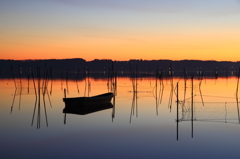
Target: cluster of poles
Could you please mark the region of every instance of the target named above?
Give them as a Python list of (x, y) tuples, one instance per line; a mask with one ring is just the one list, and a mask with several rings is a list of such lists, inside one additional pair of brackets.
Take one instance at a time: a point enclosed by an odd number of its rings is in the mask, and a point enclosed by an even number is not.
[[(41, 115), (41, 111), (40, 107), (41, 103), (41, 97), (43, 100), (46, 123), (47, 127), (48, 125), (46, 106), (45, 97), (47, 95), (51, 107), (52, 107), (51, 103), (48, 89), (49, 81), (51, 81), (50, 90), (50, 96), (52, 92), (52, 69), (46, 69), (46, 63), (45, 65), (44, 74), (41, 78), (41, 73), (40, 68), (37, 68), (37, 75), (35, 79), (34, 76), (33, 70), (29, 71), (31, 72), (34, 88), (36, 98), (35, 103), (32, 120), (32, 126), (35, 118), (35, 114), (37, 114), (37, 128), (40, 128)], [(168, 71), (168, 77), (164, 77), (163, 72), (160, 68), (156, 70), (156, 80), (154, 89), (154, 96), (156, 100), (156, 112), (158, 116), (158, 108), (162, 101), (163, 94), (164, 88), (164, 81), (163, 83), (164, 78), (169, 78), (170, 84), (171, 85), (168, 106), (171, 112), (172, 107), (174, 92), (175, 92), (177, 104), (177, 128), (178, 126), (179, 118), (178, 113), (179, 115), (179, 102), (180, 104), (179, 95), (178, 81), (176, 87), (174, 87), (173, 76), (173, 69), (171, 64)], [(130, 124), (131, 122), (131, 118), (135, 113), (138, 118), (138, 109), (137, 105), (138, 93), (138, 64), (134, 70), (130, 62), (130, 74), (133, 92), (133, 97), (131, 110), (130, 117)], [(113, 62), (111, 67), (108, 72), (108, 80), (107, 84), (108, 92), (113, 92), (115, 96), (114, 97), (114, 106), (115, 104), (115, 97), (117, 94), (117, 73), (114, 69)], [(84, 68), (84, 72), (85, 86), (84, 96), (89, 96), (91, 89), (91, 85), (89, 75), (89, 68)], [(186, 100), (187, 76), (187, 72), (185, 68), (184, 68), (183, 72), (180, 78), (184, 77), (184, 98), (181, 102), (182, 106), (182, 110)], [(192, 82), (191, 90), (191, 95), (192, 127), (193, 131), (193, 98), (194, 96), (193, 91), (194, 87), (193, 82), (194, 77), (192, 74), (191, 78)], [(240, 72), (240, 68), (239, 68), (237, 80), (236, 97), (238, 112), (239, 115), (238, 98), (238, 92)], [(200, 95), (202, 90), (200, 89), (204, 75), (204, 70), (197, 74), (200, 78), (199, 87)], [(13, 69), (11, 64), (11, 70), (15, 86), (15, 95), (18, 88)], [(69, 74), (69, 70), (67, 70), (66, 75), (66, 83), (67, 93), (69, 90), (68, 86)], [(20, 93), (22, 89), (21, 74), (21, 70), (19, 66), (20, 88)], [(61, 88), (64, 80), (63, 77), (63, 71), (61, 74)], [(80, 74), (79, 68), (76, 77), (76, 83), (78, 82), (79, 72)], [(112, 119), (115, 115), (115, 106), (112, 113)], [(29, 91), (29, 81), (30, 79), (28, 74), (28, 93)], [(19, 110), (20, 108), (21, 98), (20, 96), (19, 105)], [(216, 69), (215, 74), (217, 78), (218, 73)], [(201, 94), (202, 103), (204, 107), (203, 99)], [(12, 103), (11, 112), (13, 108), (13, 104)], [(79, 91), (78, 85), (77, 83), (78, 93)], [(240, 117), (239, 122), (240, 124)], [(85, 93), (88, 92), (88, 94)], [(193, 132), (192, 135), (193, 138)]]
[[(37, 117), (37, 129), (40, 129), (41, 117), (41, 98), (43, 102), (43, 106), (46, 122), (46, 124), (48, 127), (47, 111), (46, 105), (45, 98), (47, 95), (49, 102), (50, 106), (52, 107), (50, 96), (52, 93), (52, 69), (46, 69), (46, 64), (45, 66), (43, 75), (41, 78), (41, 71), (39, 67), (37, 69), (37, 74), (35, 78), (34, 73), (34, 72), (32, 69), (30, 72), (31, 77), (32, 75), (32, 80), (34, 89), (35, 97), (35, 101), (32, 119), (31, 125), (33, 126), (33, 125), (35, 118), (35, 114)], [(11, 114), (13, 110), (14, 101), (15, 101), (16, 92), (19, 88), (18, 88), (13, 69), (11, 64), (11, 70), (14, 82), (15, 87), (15, 91), (11, 109), (11, 113), (10, 111)], [(22, 93), (23, 86), (22, 85), (21, 72), (20, 66), (19, 69), (20, 91), (19, 110), (20, 110), (21, 97)], [(29, 87), (30, 79), (29, 74), (28, 76), (28, 92), (29, 94), (30, 85)], [(49, 82), (50, 84), (50, 92), (49, 89)]]
[(112, 123), (114, 118), (115, 118), (115, 105), (117, 93), (117, 71), (114, 70), (114, 67), (113, 62), (111, 68), (109, 68), (108, 75), (108, 79), (107, 86), (108, 92), (112, 92), (114, 94), (113, 101), (112, 117)]
[(130, 62), (130, 72), (132, 85), (133, 91), (133, 97), (131, 110), (129, 123), (131, 123), (132, 117), (136, 111), (136, 117), (138, 117), (138, 112), (137, 101), (138, 95), (137, 97), (138, 89), (138, 82), (137, 84), (138, 80), (137, 81), (138, 77), (138, 65), (136, 65), (136, 69), (135, 72), (132, 68), (132, 66)]
[(51, 68), (49, 72), (45, 70), (44, 72), (45, 78), (44, 76), (41, 80), (41, 75), (40, 68), (37, 68), (37, 79), (36, 77), (37, 82), (35, 84), (35, 79), (32, 71), (32, 75), (34, 86), (35, 94), (36, 98), (35, 103), (33, 114), (32, 120), (32, 124), (31, 125), (33, 126), (35, 115), (37, 109), (37, 129), (40, 129), (41, 115), (41, 94), (43, 100), (45, 117), (46, 121), (46, 125), (48, 126), (47, 112), (46, 107), (45, 97), (46, 95), (47, 94), (49, 101), (51, 107), (52, 107), (49, 94), (48, 91), (48, 84), (52, 73)]
[[(179, 138), (178, 134), (179, 122), (183, 120), (184, 119), (179, 119), (179, 105), (181, 102), (182, 110), (183, 115), (185, 110), (183, 108), (185, 104), (186, 98), (186, 80), (184, 80), (184, 100), (182, 101), (179, 100), (179, 82), (177, 82), (176, 87), (176, 96), (177, 110), (176, 115), (177, 113), (177, 120), (176, 118), (177, 126), (177, 141)], [(193, 139), (193, 121), (197, 119), (194, 119), (194, 88), (194, 84), (193, 82), (194, 76), (191, 76), (191, 106), (190, 110), (191, 114), (191, 136)], [(238, 95), (240, 72), (240, 67), (239, 69), (237, 79), (236, 95), (237, 110), (238, 116), (238, 123), (240, 123), (240, 115), (239, 108)], [(201, 91), (201, 86), (203, 78), (203, 73), (200, 78), (199, 86), (199, 90), (202, 102), (203, 107), (204, 105), (203, 99)], [(186, 79), (185, 75), (184, 74), (184, 79)]]

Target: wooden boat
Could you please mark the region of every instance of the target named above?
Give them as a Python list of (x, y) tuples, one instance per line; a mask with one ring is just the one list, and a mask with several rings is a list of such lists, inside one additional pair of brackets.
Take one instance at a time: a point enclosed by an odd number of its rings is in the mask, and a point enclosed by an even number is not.
[(111, 102), (111, 100), (114, 95), (113, 93), (103, 93), (105, 94), (96, 95), (98, 96), (86, 97), (77, 97), (67, 98), (63, 98), (64, 103), (65, 101), (65, 106), (76, 106), (78, 107), (83, 105), (85, 106), (99, 104), (107, 103)]
[(106, 93), (95, 96), (89, 97), (77, 97), (67, 98), (63, 98), (63, 100), (65, 103), (65, 108), (63, 109), (63, 113), (67, 113), (78, 114), (82, 115), (91, 113), (102, 110), (106, 109), (113, 108), (113, 106), (111, 102), (111, 100), (114, 95), (113, 93)]

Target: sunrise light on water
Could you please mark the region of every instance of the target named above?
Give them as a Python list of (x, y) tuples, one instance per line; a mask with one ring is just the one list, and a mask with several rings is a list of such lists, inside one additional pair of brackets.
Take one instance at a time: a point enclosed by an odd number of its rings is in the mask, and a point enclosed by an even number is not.
[(0, 0), (0, 127), (1, 131), (0, 140), (0, 158), (32, 158), (36, 159), (49, 158), (109, 158), (130, 159), (134, 158), (199, 159), (205, 158), (216, 159), (239, 158), (240, 134), (239, 84), (240, 74), (240, 0), (152, 0), (148, 1), (138, 0)]

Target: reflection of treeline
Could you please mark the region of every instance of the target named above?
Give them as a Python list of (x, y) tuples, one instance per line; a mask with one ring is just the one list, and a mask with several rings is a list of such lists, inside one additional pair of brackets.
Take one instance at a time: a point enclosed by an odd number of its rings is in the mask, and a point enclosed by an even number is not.
[(106, 59), (100, 60), (87, 61), (78, 57), (77, 59), (65, 59), (57, 60), (59, 59), (39, 60), (26, 60), (22, 61), (16, 60), (0, 60), (0, 78), (6, 78), (11, 77), (11, 64), (14, 72), (18, 75), (17, 72), (21, 72), (22, 77), (27, 77), (31, 70), (35, 70), (37, 67), (42, 68), (46, 67), (48, 68), (52, 68), (53, 72), (53, 78), (62, 78), (66, 73), (69, 69), (69, 79), (84, 78), (84, 74), (86, 73), (86, 70), (89, 70), (90, 76), (96, 78), (108, 78), (109, 69), (114, 64), (114, 70), (118, 72), (118, 76), (126, 76), (130, 77), (130, 69), (129, 65), (130, 63), (134, 66), (138, 66), (139, 77), (150, 76), (155, 76), (156, 70), (161, 70), (161, 73), (165, 76), (169, 76), (170, 65), (173, 76), (181, 76), (183, 72), (192, 73), (196, 75), (201, 75), (202, 72), (204, 72), (205, 76), (226, 76), (237, 75), (238, 68), (240, 67), (240, 62), (236, 62), (222, 61), (221, 62), (215, 61), (186, 60), (177, 61), (167, 60), (140, 60), (118, 61), (114, 61)]

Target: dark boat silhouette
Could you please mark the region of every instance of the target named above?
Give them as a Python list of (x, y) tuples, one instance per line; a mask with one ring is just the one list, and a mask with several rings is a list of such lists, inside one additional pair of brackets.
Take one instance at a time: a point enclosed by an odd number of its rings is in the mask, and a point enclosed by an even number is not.
[(113, 106), (111, 102), (111, 100), (114, 95), (113, 93), (106, 93), (95, 96), (89, 97), (77, 97), (67, 98), (63, 98), (63, 100), (65, 103), (65, 108), (63, 109), (63, 113), (67, 113), (84, 115), (87, 114), (111, 108), (113, 108)]

